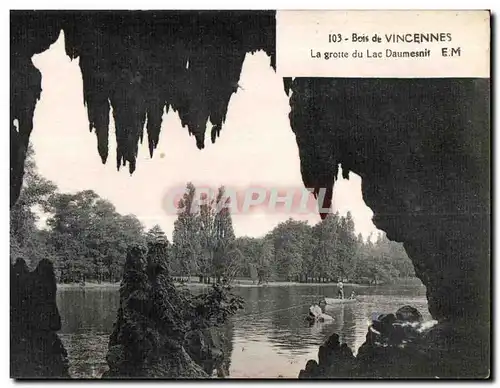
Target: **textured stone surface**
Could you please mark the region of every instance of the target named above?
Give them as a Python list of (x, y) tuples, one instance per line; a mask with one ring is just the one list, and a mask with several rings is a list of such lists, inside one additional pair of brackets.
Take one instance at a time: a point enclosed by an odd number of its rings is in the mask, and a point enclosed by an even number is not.
[(415, 308), (411, 306), (403, 306), (397, 310), (395, 315), (398, 320), (406, 322), (421, 322), (423, 318), (419, 311)]
[[(398, 320), (394, 314), (383, 314), (373, 321), (368, 331), (365, 343), (359, 348), (356, 358), (346, 344), (340, 344), (338, 334), (333, 334), (320, 348), (318, 354), (318, 362), (309, 359), (304, 369), (299, 373), (299, 378), (311, 379), (318, 378), (363, 377), (363, 378), (434, 377), (438, 376), (445, 377), (446, 371), (441, 367), (447, 362), (440, 359), (438, 354), (430, 350), (432, 343), (429, 336), (432, 330), (417, 319), (407, 320)], [(417, 309), (412, 308), (413, 317), (418, 318), (419, 313)], [(410, 306), (405, 306), (406, 311)]]
[(219, 377), (229, 377), (229, 361), (231, 357), (232, 347), (232, 338), (228, 338), (228, 331), (221, 327), (211, 327), (201, 330), (193, 330), (187, 333), (185, 337), (184, 345), (188, 353), (197, 364), (201, 366), (207, 375), (212, 376), (214, 369)]
[(211, 310), (203, 314), (198, 309), (200, 303), (205, 306), (205, 295), (194, 297), (186, 290), (176, 287), (168, 273), (164, 243), (151, 243), (147, 251), (139, 246), (131, 248), (126, 260), (123, 279), (120, 288), (120, 305), (113, 331), (110, 338), (107, 360), (110, 370), (102, 377), (111, 378), (207, 378), (212, 376), (215, 369), (218, 377), (226, 377), (229, 373), (229, 361), (232, 351), (230, 326), (226, 322), (216, 325), (217, 306), (211, 306)]
[(184, 317), (180, 315), (182, 311), (181, 304), (184, 303), (176, 292), (172, 283), (169, 279), (165, 262), (157, 261), (154, 254), (146, 254), (146, 250), (139, 247), (133, 247), (127, 256), (123, 278), (120, 288), (120, 305), (113, 332), (110, 337), (109, 348), (107, 359), (109, 370), (104, 374), (103, 378), (206, 378), (207, 374), (203, 370), (188, 354), (183, 346), (183, 331)]
[(314, 79), (296, 78), (292, 84), (290, 121), (297, 140), (301, 161), (301, 170), (305, 186), (316, 190), (327, 189), (323, 208), (331, 204), (331, 190), (340, 164), (344, 177), (351, 171), (361, 176), (364, 201), (374, 212), (373, 221), (378, 228), (387, 232), (389, 238), (403, 243), (415, 267), (416, 273), (426, 287), (429, 309), (433, 317), (443, 323), (448, 322), (464, 334), (463, 341), (446, 341), (446, 351), (452, 354), (466, 353), (473, 358), (473, 370), (456, 368), (454, 373), (486, 376), (489, 370), (490, 290), (490, 148), (489, 79)]
[(11, 268), (10, 321), (10, 344), (11, 348), (10, 371), (11, 377), (18, 378), (68, 378), (68, 366), (67, 353), (57, 333), (61, 326), (61, 320), (56, 303), (56, 283), (52, 263), (45, 259), (40, 261), (36, 269), (30, 273), (23, 259), (18, 259)]

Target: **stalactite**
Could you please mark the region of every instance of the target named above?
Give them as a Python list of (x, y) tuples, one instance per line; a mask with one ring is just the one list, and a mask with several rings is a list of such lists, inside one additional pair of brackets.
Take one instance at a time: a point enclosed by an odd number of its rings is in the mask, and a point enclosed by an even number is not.
[[(323, 111), (324, 107), (321, 95), (326, 91), (322, 89), (322, 84), (314, 79), (296, 79), (305, 88), (299, 93), (293, 93), (290, 99), (291, 111), (289, 115), (292, 129), (295, 133), (300, 155), (302, 179), (306, 188), (312, 189), (314, 196), (320, 200), (319, 206), (323, 209), (330, 209), (332, 201), (334, 183), (337, 178), (339, 161), (338, 148), (334, 142), (335, 138), (330, 135), (330, 123), (323, 119)], [(320, 210), (321, 217), (325, 218), (329, 210)]]
[(171, 108), (179, 114), (181, 122), (195, 138), (197, 147), (204, 148), (205, 130), (210, 120), (212, 143), (218, 137), (225, 121), (230, 98), (238, 89), (238, 83), (245, 55), (263, 49), (271, 58), (270, 66), (275, 67), (275, 11), (96, 11), (12, 11), (11, 19), (11, 121), (19, 120), (19, 135), (12, 136), (11, 176), (12, 182), (11, 203), (19, 196), (26, 147), (32, 127), (34, 108), (41, 91), (41, 75), (31, 62), (32, 54), (44, 52), (64, 31), (66, 53), (72, 59), (78, 58), (82, 75), (84, 102), (87, 108), (90, 131), (95, 130), (99, 155), (103, 163), (107, 162), (109, 138), (109, 114), (112, 107), (115, 124), (117, 144), (117, 168), (127, 164), (131, 173), (135, 170), (139, 143), (142, 139), (145, 123), (148, 137), (148, 146), (151, 157), (159, 142), (163, 111)]

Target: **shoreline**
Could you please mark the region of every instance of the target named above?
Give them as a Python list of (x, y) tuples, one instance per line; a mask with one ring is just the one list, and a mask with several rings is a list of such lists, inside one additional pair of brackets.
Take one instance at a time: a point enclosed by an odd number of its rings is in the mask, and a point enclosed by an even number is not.
[[(264, 284), (254, 284), (249, 280), (240, 280), (231, 284), (231, 288), (251, 288), (280, 287), (291, 287), (314, 286), (336, 286), (338, 283), (310, 283), (288, 282), (271, 282)], [(61, 283), (57, 284), (57, 290), (83, 289), (118, 289), (120, 286), (120, 282), (114, 283), (105, 282), (101, 283), (95, 283), (89, 282), (83, 287), (76, 283), (69, 284)], [(376, 287), (399, 286), (406, 285), (410, 286), (425, 287), (421, 284), (418, 284), (401, 282), (399, 283), (377, 285), (368, 285), (352, 283), (344, 283), (344, 286), (357, 288), (360, 287)], [(206, 284), (195, 282), (187, 282), (183, 284), (189, 287), (207, 288), (212, 286), (212, 284)], [(182, 283), (175, 282), (175, 285), (179, 285)]]

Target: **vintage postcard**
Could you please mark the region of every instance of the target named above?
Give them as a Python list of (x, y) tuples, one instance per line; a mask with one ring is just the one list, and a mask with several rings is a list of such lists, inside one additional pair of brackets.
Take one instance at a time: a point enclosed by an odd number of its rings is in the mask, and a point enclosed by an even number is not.
[(483, 379), (491, 378), (490, 171), (490, 12), (486, 10), (324, 11), (172, 11), (174, 10), (10, 11), (10, 374), (13, 379), (390, 379), (398, 378)]

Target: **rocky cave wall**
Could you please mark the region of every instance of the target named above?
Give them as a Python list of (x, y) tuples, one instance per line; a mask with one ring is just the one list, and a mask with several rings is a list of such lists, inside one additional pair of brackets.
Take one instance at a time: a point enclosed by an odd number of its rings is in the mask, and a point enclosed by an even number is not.
[[(433, 332), (444, 331), (439, 337), (449, 342), (443, 345), (450, 357), (463, 359), (459, 366), (453, 365), (455, 375), (487, 375), (489, 363), (490, 297), (490, 148), (489, 79), (296, 79), (292, 83), (290, 122), (297, 139), (301, 161), (301, 170), (305, 186), (316, 189), (331, 187), (336, 178), (339, 163), (346, 178), (351, 171), (361, 176), (364, 201), (374, 212), (373, 221), (378, 228), (387, 232), (389, 238), (403, 243), (415, 267), (416, 274), (426, 286), (429, 311), (440, 324)], [(326, 208), (332, 199), (330, 193), (325, 198)]]
[[(374, 211), (374, 224), (394, 240), (402, 241), (415, 266), (416, 272), (426, 286), (431, 315), (455, 333), (443, 337), (461, 339), (446, 345), (447, 349), (467, 351), (480, 375), (489, 364), (490, 284), (490, 148), (489, 79), (303, 79), (285, 80), (285, 91), (292, 92), (290, 120), (299, 148), (302, 175), (306, 188), (327, 188), (326, 205), (330, 205), (332, 189), (340, 164), (345, 177), (351, 171), (361, 176), (364, 200)], [(108, 152), (109, 112), (112, 106), (116, 125), (117, 143), (117, 167), (127, 164), (131, 173), (136, 167), (137, 145), (142, 139), (145, 122), (151, 155), (158, 142), (163, 110), (171, 108), (178, 112), (182, 122), (195, 137), (198, 148), (202, 149), (207, 120), (211, 123), (212, 142), (218, 136), (225, 118), (230, 97), (238, 88), (238, 80), (246, 53), (263, 50), (271, 57), (270, 64), (274, 67), (275, 25), (274, 12), (11, 12), (11, 205), (16, 201), (21, 187), (25, 155), (33, 123), (34, 108), (41, 92), (41, 75), (31, 61), (31, 55), (45, 51), (64, 30), (67, 53), (72, 58), (79, 57), (90, 129), (96, 131), (99, 156), (106, 163)]]

